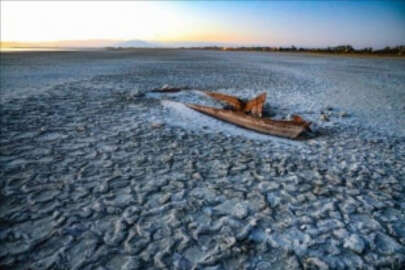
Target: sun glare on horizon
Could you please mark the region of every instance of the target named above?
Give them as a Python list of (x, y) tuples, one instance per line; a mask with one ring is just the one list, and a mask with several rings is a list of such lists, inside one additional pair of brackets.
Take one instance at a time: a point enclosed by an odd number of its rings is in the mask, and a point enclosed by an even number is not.
[(83, 40), (100, 39), (123, 40), (133, 39), (152, 40), (174, 40), (180, 37), (187, 39), (186, 34), (193, 31), (188, 25), (181, 21), (179, 15), (168, 3), (156, 2), (111, 2), (74, 2), (38, 2), (34, 1), (20, 2), (5, 2), (1, 1), (1, 25), (2, 41), (31, 42), (37, 42), (67, 40)]

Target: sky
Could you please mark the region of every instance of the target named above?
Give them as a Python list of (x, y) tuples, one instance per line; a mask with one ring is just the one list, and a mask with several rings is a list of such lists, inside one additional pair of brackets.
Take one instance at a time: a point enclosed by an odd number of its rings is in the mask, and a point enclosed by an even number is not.
[(94, 46), (111, 42), (137, 39), (148, 41), (171, 42), (213, 42), (246, 45), (321, 47), (350, 44), (357, 48), (368, 47), (378, 48), (405, 44), (405, 1), (320, 1), (183, 1), (42, 1), (7, 1), (1, 0), (1, 42), (30, 42), (69, 41)]

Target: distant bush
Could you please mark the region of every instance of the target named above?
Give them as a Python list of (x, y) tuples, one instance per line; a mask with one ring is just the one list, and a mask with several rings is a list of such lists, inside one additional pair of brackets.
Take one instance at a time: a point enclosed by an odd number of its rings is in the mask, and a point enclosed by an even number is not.
[(350, 45), (341, 45), (333, 47), (321, 48), (298, 48), (293, 45), (290, 47), (276, 47), (262, 46), (248, 47), (244, 46), (240, 47), (220, 47), (216, 46), (204, 47), (194, 47), (190, 49), (220, 50), (231, 51), (251, 51), (274, 52), (305, 52), (322, 53), (345, 54), (362, 54), (385, 55), (396, 55), (401, 56), (405, 55), (405, 47), (404, 45), (393, 47), (388, 46), (383, 49), (377, 50), (373, 50), (372, 46), (360, 49), (355, 49)]
[(381, 50), (376, 50), (375, 53), (380, 54), (393, 54), (401, 56), (401, 55), (405, 55), (405, 47), (403, 44), (402, 46), (390, 47), (388, 46)]

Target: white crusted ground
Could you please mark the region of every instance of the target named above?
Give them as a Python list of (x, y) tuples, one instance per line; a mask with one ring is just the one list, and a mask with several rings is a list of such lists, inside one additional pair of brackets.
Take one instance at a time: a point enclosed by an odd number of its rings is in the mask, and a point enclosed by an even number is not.
[[(17, 53), (1, 55), (0, 212), (0, 268), (11, 269), (326, 269), (401, 269), (405, 262), (405, 146), (404, 131), (405, 63), (404, 59), (335, 57), (291, 54), (166, 50), (137, 50), (110, 52), (87, 52)], [(294, 141), (262, 135), (224, 123), (188, 109), (182, 102), (221, 106), (197, 91), (206, 89), (250, 98), (265, 90), (268, 94), (267, 113), (280, 119), (296, 112), (314, 123), (315, 137)], [(191, 88), (177, 94), (156, 94), (149, 91), (166, 84)], [(322, 114), (327, 115), (329, 122), (320, 120)]]

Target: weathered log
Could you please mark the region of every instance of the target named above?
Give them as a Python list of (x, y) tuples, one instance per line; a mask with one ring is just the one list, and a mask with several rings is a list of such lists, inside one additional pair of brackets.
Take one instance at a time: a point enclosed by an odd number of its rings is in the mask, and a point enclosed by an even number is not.
[(251, 100), (247, 101), (243, 109), (243, 110), (245, 113), (249, 113), (249, 112), (253, 115), (260, 117), (262, 117), (262, 113), (264, 102), (265, 104), (267, 94), (265, 93), (263, 93)]
[(262, 117), (263, 106), (266, 100), (266, 93), (263, 93), (251, 100), (245, 101), (233, 96), (215, 92), (206, 91), (205, 94), (215, 99), (226, 103), (231, 106), (234, 110), (238, 111), (242, 111), (246, 113), (250, 113), (255, 116)]
[(298, 116), (292, 120), (287, 121), (285, 120), (274, 120), (267, 118), (260, 118), (253, 116), (243, 113), (245, 112), (220, 109), (204, 106), (193, 104), (185, 104), (189, 107), (197, 111), (208, 115), (221, 120), (232, 123), (239, 126), (256, 131), (267, 134), (294, 139), (296, 138), (306, 131), (309, 131), (309, 125), (312, 123), (304, 121), (301, 117)]
[(245, 103), (240, 99), (233, 96), (215, 92), (205, 91), (204, 93), (209, 96), (219, 101), (225, 102), (226, 103), (232, 107), (235, 110), (239, 111), (243, 109), (245, 105)]

